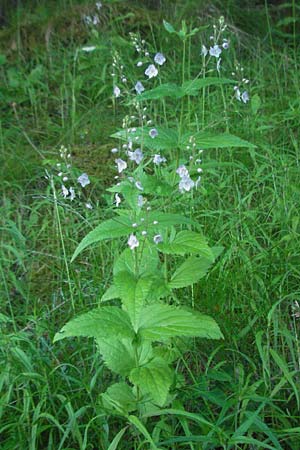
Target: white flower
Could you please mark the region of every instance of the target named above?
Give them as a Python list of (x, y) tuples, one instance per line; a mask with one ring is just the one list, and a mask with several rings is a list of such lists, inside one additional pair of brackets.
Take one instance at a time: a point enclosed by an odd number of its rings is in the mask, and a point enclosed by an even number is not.
[(228, 49), (229, 47), (229, 43), (227, 39), (225, 39), (224, 38), (223, 43), (222, 45), (223, 49)]
[(153, 239), (154, 243), (157, 244), (161, 243), (163, 240), (162, 236), (159, 234), (158, 234), (154, 236)]
[(80, 176), (79, 176), (77, 180), (79, 184), (83, 187), (84, 187), (89, 184), (90, 184), (90, 181), (88, 175), (85, 173), (84, 173)]
[(147, 231), (144, 230), (140, 233), (144, 236), (148, 235), (147, 234)]
[(236, 85), (234, 88), (235, 92), (235, 96), (238, 101), (241, 101), (241, 93), (238, 87)]
[(62, 186), (62, 194), (65, 199), (69, 194), (69, 192), (67, 188), (63, 185)]
[(121, 159), (119, 158), (115, 160), (115, 162), (117, 165), (118, 172), (120, 173), (127, 168), (127, 163)]
[(133, 249), (139, 246), (139, 242), (135, 235), (133, 234), (131, 234), (127, 242), (131, 250), (135, 250)]
[(156, 67), (154, 67), (156, 66), (152, 64), (150, 65), (149, 65), (147, 69), (145, 71), (145, 75), (150, 79), (157, 76), (158, 75), (158, 71)]
[(98, 3), (97, 1), (95, 5), (98, 11), (102, 8), (102, 3), (98, 1)]
[(91, 52), (95, 50), (96, 48), (96, 46), (85, 46), (87, 47), (82, 47), (82, 51), (87, 52)]
[(149, 131), (149, 136), (154, 139), (156, 136), (157, 138), (158, 133), (157, 129), (154, 128)]
[(138, 181), (136, 182), (135, 183), (136, 188), (142, 191), (145, 189), (143, 188), (140, 181)]
[(157, 53), (154, 58), (154, 62), (157, 64), (161, 66), (162, 65), (166, 62), (166, 60), (165, 56), (161, 53)]
[(243, 103), (247, 103), (249, 100), (249, 95), (247, 91), (244, 91), (241, 96), (241, 98), (243, 102)]
[(64, 182), (68, 181), (68, 177), (66, 176), (64, 176), (63, 179)]
[(135, 85), (135, 89), (137, 94), (141, 94), (145, 89), (143, 85), (139, 80)]
[(201, 52), (202, 56), (206, 57), (207, 53), (208, 55), (208, 50), (205, 45), (202, 45)]
[(160, 154), (155, 154), (153, 158), (153, 163), (157, 165), (161, 164), (162, 163), (166, 162), (166, 158), (161, 156)]
[(73, 187), (70, 187), (69, 191), (70, 193), (70, 200), (73, 201), (75, 197), (75, 191)]
[(115, 86), (113, 90), (113, 93), (116, 98), (118, 98), (120, 96), (121, 92), (118, 86)]
[(119, 206), (121, 202), (121, 199), (119, 195), (118, 194), (117, 192), (115, 195), (115, 199), (116, 207), (120, 207)]
[(96, 25), (100, 23), (99, 17), (100, 16), (96, 15), (94, 16), (93, 17), (93, 25)]
[(141, 62), (140, 60), (137, 64), (137, 67), (141, 67), (143, 64), (142, 60)]
[(144, 197), (142, 195), (138, 195), (137, 203), (138, 207), (142, 208), (144, 203)]
[(113, 148), (112, 150), (111, 148), (111, 153), (116, 154), (114, 153), (118, 153), (118, 148)]
[(180, 182), (179, 185), (179, 189), (181, 193), (185, 191), (189, 192), (194, 186), (195, 184), (193, 180), (191, 179), (189, 175), (182, 177)]
[(195, 188), (197, 189), (199, 185), (201, 180), (201, 176), (199, 176), (195, 183)]
[(92, 207), (91, 203), (86, 203), (85, 205), (87, 209), (93, 209), (93, 205)]
[(214, 47), (210, 47), (209, 54), (214, 57), (219, 58), (220, 55), (222, 51), (220, 47), (217, 45), (212, 46)]
[(189, 176), (189, 173), (186, 167), (184, 166), (186, 165), (181, 165), (176, 171), (176, 173), (181, 177), (179, 178), (183, 178), (185, 176)]
[(133, 152), (129, 151), (127, 153), (131, 161), (135, 161), (137, 163), (135, 164), (140, 164), (144, 156), (141, 150), (142, 149), (137, 149)]

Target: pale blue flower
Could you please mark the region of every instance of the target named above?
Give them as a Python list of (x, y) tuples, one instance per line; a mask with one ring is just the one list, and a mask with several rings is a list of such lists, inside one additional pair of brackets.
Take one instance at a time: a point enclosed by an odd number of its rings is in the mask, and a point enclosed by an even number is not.
[(120, 207), (119, 206), (121, 202), (121, 199), (119, 195), (118, 194), (117, 192), (115, 195), (115, 201), (116, 207)]
[(220, 55), (222, 51), (220, 47), (217, 45), (212, 46), (214, 47), (210, 47), (209, 54), (214, 57), (219, 58)]
[(152, 64), (150, 65), (149, 65), (147, 69), (145, 71), (145, 75), (150, 79), (157, 76), (158, 75), (158, 71), (156, 67), (154, 67), (156, 66)]
[(141, 94), (145, 89), (143, 85), (139, 80), (135, 85), (135, 89), (137, 94)]
[(154, 236), (153, 239), (153, 240), (155, 244), (159, 244), (159, 243), (163, 242), (163, 237), (159, 234), (158, 234)]
[(78, 183), (83, 187), (83, 188), (89, 184), (90, 184), (90, 181), (88, 175), (85, 173), (82, 174), (82, 175), (77, 178)]
[(154, 58), (154, 62), (159, 65), (162, 66), (166, 61), (166, 60), (165, 56), (161, 53), (157, 53)]
[(69, 194), (69, 192), (67, 188), (63, 185), (62, 186), (62, 194), (65, 199)]
[(113, 90), (113, 93), (116, 98), (120, 97), (121, 93), (120, 88), (117, 86), (115, 86)]
[(202, 45), (201, 52), (202, 56), (206, 57), (208, 53), (208, 50), (205, 45)]
[(139, 242), (137, 238), (134, 234), (131, 234), (127, 242), (131, 250), (135, 250), (133, 249), (139, 246)]
[(244, 91), (241, 96), (241, 101), (242, 99), (243, 103), (247, 103), (249, 100), (249, 95), (247, 91)]
[(135, 164), (140, 164), (143, 159), (144, 156), (141, 150), (142, 149), (137, 149), (133, 152), (129, 151), (127, 153), (131, 161), (135, 161), (137, 163)]
[(194, 181), (191, 179), (189, 175), (187, 175), (182, 177), (180, 182), (179, 185), (179, 189), (181, 193), (185, 191), (189, 192), (195, 185)]
[(143, 188), (140, 181), (138, 181), (136, 182), (135, 183), (136, 188), (142, 191), (145, 189)]
[(137, 203), (138, 207), (142, 208), (144, 203), (144, 197), (142, 195), (138, 195)]
[(154, 128), (149, 131), (149, 136), (154, 139), (154, 138), (158, 136), (158, 132), (157, 129)]
[(153, 163), (157, 165), (161, 164), (162, 163), (166, 162), (166, 158), (161, 156), (160, 154), (155, 154), (153, 158)]
[(70, 199), (72, 202), (75, 198), (76, 197), (74, 188), (72, 187), (70, 187), (69, 190), (70, 195)]
[(180, 166), (179, 166), (177, 170), (176, 171), (176, 172), (180, 177), (181, 178), (185, 176), (189, 176), (189, 174), (188, 169), (184, 166), (186, 165), (182, 165)]
[(127, 168), (127, 163), (123, 160), (119, 158), (115, 160), (115, 162), (117, 165), (118, 172), (120, 173)]

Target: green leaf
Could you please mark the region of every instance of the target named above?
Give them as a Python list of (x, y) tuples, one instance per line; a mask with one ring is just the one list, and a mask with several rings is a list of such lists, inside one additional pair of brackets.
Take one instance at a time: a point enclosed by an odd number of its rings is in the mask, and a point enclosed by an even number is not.
[(251, 109), (253, 113), (253, 114), (257, 114), (257, 113), (261, 106), (261, 100), (258, 94), (255, 94), (251, 99)]
[(163, 179), (153, 174), (152, 175), (148, 175), (144, 173), (140, 176), (140, 180), (142, 185), (144, 189), (144, 193), (153, 195), (158, 196), (170, 196), (173, 192), (174, 189), (172, 185), (168, 183)]
[(190, 336), (214, 339), (219, 339), (223, 337), (218, 325), (213, 318), (196, 312), (164, 304), (155, 304), (145, 307), (139, 321), (138, 333), (145, 339), (155, 340), (159, 341), (163, 339), (178, 336)]
[(181, 86), (179, 86), (173, 83), (165, 83), (167, 84), (162, 84), (150, 90), (148, 90), (137, 96), (136, 99), (138, 101), (150, 100), (154, 100), (166, 97), (176, 98), (180, 98), (185, 95), (185, 94)]
[(114, 279), (114, 283), (119, 293), (122, 303), (130, 318), (133, 327), (136, 332), (142, 310), (149, 295), (151, 291), (153, 284), (153, 278), (149, 276), (147, 277), (136, 279), (134, 275), (130, 272), (118, 272)]
[(131, 387), (123, 382), (112, 384), (106, 391), (106, 392), (100, 395), (100, 401), (104, 409), (110, 411), (117, 412), (123, 416), (127, 416), (129, 412), (136, 411), (136, 400)]
[(173, 381), (174, 373), (163, 359), (157, 358), (153, 358), (149, 363), (143, 366), (135, 368), (131, 372), (130, 377), (130, 381), (138, 386), (144, 394), (150, 394), (154, 401), (157, 405), (162, 406), (165, 404), (169, 391), (169, 389)]
[(238, 137), (227, 133), (221, 134), (212, 134), (209, 132), (201, 132), (193, 134), (189, 133), (185, 134), (182, 138), (181, 146), (185, 147), (189, 144), (189, 140), (192, 136), (196, 145), (203, 149), (215, 148), (238, 147), (242, 147), (255, 148), (255, 146), (249, 142)]
[(212, 264), (213, 260), (203, 257), (191, 256), (180, 266), (178, 268), (173, 275), (168, 285), (170, 289), (186, 287), (193, 284), (199, 281), (203, 277), (205, 276), (208, 270)]
[(173, 26), (168, 22), (164, 20), (163, 19), (163, 23), (164, 27), (168, 33), (173, 34), (173, 33), (177, 33)]
[[(132, 138), (139, 137), (139, 145), (143, 145), (150, 149), (159, 151), (167, 149), (171, 150), (178, 147), (178, 132), (173, 129), (169, 129), (165, 127), (156, 127), (158, 133), (157, 137), (153, 138), (149, 137), (149, 132), (151, 129), (151, 127), (138, 127), (132, 136)], [(127, 130), (121, 130), (114, 134), (110, 136), (123, 141), (128, 141), (128, 134)]]
[(108, 368), (114, 372), (122, 376), (128, 376), (132, 369), (133, 369), (138, 365), (142, 365), (148, 362), (148, 361), (152, 356), (152, 350), (151, 343), (146, 341), (143, 342), (134, 348), (132, 339), (121, 339), (111, 338), (109, 339), (97, 339), (99, 350)]
[(132, 328), (128, 314), (124, 311), (117, 307), (111, 306), (107, 306), (94, 309), (71, 320), (55, 335), (54, 342), (58, 341), (67, 337), (84, 336), (88, 337), (101, 338), (114, 337), (118, 336), (128, 338), (134, 338), (134, 331)]
[(212, 77), (208, 77), (206, 78), (200, 78), (185, 82), (182, 86), (182, 91), (183, 95), (189, 95), (193, 96), (198, 95), (199, 91), (205, 87), (216, 85), (230, 84), (234, 84), (237, 82), (235, 81), (230, 79), (224, 78)]
[(126, 427), (122, 428), (117, 434), (114, 438), (112, 442), (110, 444), (107, 450), (116, 450), (125, 432), (128, 427), (127, 425)]
[[(138, 247), (134, 253), (128, 248), (123, 251), (117, 260), (114, 265), (113, 272), (115, 276), (120, 272), (126, 271), (135, 274), (137, 269), (139, 277), (147, 273), (156, 272), (159, 261), (158, 253), (156, 246), (148, 244), (146, 241), (143, 247)], [(136, 267), (136, 261), (138, 261), (138, 267)]]
[(211, 248), (207, 244), (207, 242), (204, 236), (198, 233), (189, 230), (185, 230), (178, 233), (172, 241), (168, 243), (160, 243), (157, 249), (163, 253), (170, 254), (176, 254), (183, 255), (187, 253), (191, 253), (200, 255), (207, 258), (213, 262), (215, 258)]
[(102, 296), (100, 302), (104, 302), (118, 298), (120, 298), (120, 296), (116, 287), (117, 286), (111, 285)]
[(103, 240), (116, 238), (128, 235), (132, 232), (132, 224), (129, 218), (121, 217), (116, 217), (101, 223), (93, 230), (86, 235), (80, 243), (76, 249), (72, 257), (71, 262), (86, 248), (91, 245)]
[[(159, 230), (164, 228), (168, 228), (174, 225), (179, 225), (186, 224), (193, 225), (197, 227), (201, 226), (196, 222), (179, 214), (165, 213), (157, 211), (150, 211), (147, 215), (147, 224), (148, 230)], [(158, 222), (157, 224), (153, 222)]]
[(128, 421), (134, 425), (138, 430), (145, 438), (150, 445), (152, 450), (163, 450), (159, 448), (155, 445), (155, 444), (149, 433), (145, 427), (142, 423), (137, 417), (133, 415), (129, 415), (128, 417)]

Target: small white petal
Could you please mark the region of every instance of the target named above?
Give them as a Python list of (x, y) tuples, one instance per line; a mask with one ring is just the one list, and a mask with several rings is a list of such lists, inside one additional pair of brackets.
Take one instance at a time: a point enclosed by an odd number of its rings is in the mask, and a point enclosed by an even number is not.
[(135, 250), (133, 249), (139, 246), (139, 242), (135, 235), (133, 234), (131, 234), (127, 242), (131, 250)]
[(163, 240), (162, 236), (159, 234), (157, 236), (156, 234), (153, 238), (154, 243), (157, 244), (161, 243)]
[(117, 86), (115, 86), (113, 90), (113, 93), (116, 98), (120, 97), (121, 93), (120, 88)]
[(127, 163), (121, 159), (119, 158), (115, 160), (115, 162), (117, 165), (118, 172), (120, 173), (127, 168)]

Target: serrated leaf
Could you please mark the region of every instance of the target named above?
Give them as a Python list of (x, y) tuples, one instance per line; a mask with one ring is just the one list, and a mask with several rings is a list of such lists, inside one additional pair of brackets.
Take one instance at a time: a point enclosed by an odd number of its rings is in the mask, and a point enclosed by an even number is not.
[(144, 394), (150, 394), (154, 401), (157, 405), (162, 406), (165, 404), (169, 391), (169, 389), (173, 381), (174, 373), (163, 359), (159, 358), (153, 358), (149, 363), (143, 366), (136, 368), (131, 371), (130, 377), (130, 381), (138, 386)]
[(68, 337), (87, 336), (85, 337), (103, 338), (120, 336), (126, 338), (133, 338), (135, 334), (130, 322), (128, 314), (124, 311), (117, 307), (111, 306), (96, 308), (71, 320), (54, 336), (54, 342)]
[(219, 327), (215, 320), (209, 316), (185, 309), (163, 304), (155, 304), (145, 307), (143, 313), (140, 318), (138, 332), (144, 339), (147, 339), (161, 341), (162, 339), (179, 336), (189, 336), (214, 339), (219, 339), (223, 337)]
[(189, 143), (190, 138), (193, 137), (194, 141), (196, 145), (203, 149), (214, 148), (239, 147), (255, 148), (255, 146), (251, 143), (236, 136), (227, 133), (221, 134), (213, 134), (209, 132), (201, 132), (193, 134), (189, 133), (184, 135), (182, 138), (181, 146), (186, 147)]
[(93, 230), (86, 235), (80, 243), (76, 249), (72, 257), (71, 262), (86, 248), (91, 245), (103, 240), (116, 238), (128, 235), (132, 232), (132, 224), (128, 218), (124, 217), (116, 217), (101, 223)]
[(104, 302), (115, 299), (120, 298), (118, 291), (116, 287), (117, 286), (111, 285), (102, 296), (100, 302)]
[(165, 243), (160, 243), (157, 249), (163, 253), (170, 254), (176, 254), (183, 255), (187, 253), (191, 253), (200, 255), (207, 258), (212, 261), (214, 261), (214, 255), (211, 248), (207, 244), (207, 242), (204, 236), (198, 233), (188, 230), (184, 230), (179, 232), (171, 242)]
[(145, 341), (137, 346), (137, 348), (133, 347), (132, 339), (121, 339), (112, 338), (108, 339), (97, 339), (99, 350), (108, 368), (114, 372), (122, 376), (128, 376), (132, 369), (138, 365), (142, 365), (148, 362), (152, 355), (152, 348), (150, 342)]
[(131, 387), (123, 382), (112, 384), (105, 393), (101, 394), (100, 398), (103, 408), (109, 411), (117, 412), (122, 415), (126, 415), (130, 412), (135, 411), (136, 407), (136, 400)]
[(149, 276), (137, 279), (135, 277), (131, 272), (118, 272), (114, 278), (114, 283), (118, 290), (122, 303), (130, 318), (133, 327), (136, 332), (137, 327), (142, 310), (149, 295), (151, 291), (153, 283), (153, 278)]
[[(135, 253), (128, 248), (124, 250), (118, 258), (114, 265), (113, 271), (114, 275), (118, 274), (119, 272), (128, 271), (135, 275), (137, 270), (140, 277), (146, 273), (151, 273), (156, 271), (159, 261), (158, 253), (156, 246), (148, 244), (146, 241), (143, 247), (138, 247)], [(138, 266), (135, 264), (138, 260)]]
[(149, 194), (157, 196), (170, 196), (173, 192), (174, 187), (165, 181), (165, 180), (154, 175), (148, 175), (144, 173), (140, 176), (140, 180), (142, 185), (144, 189), (144, 194)]
[(203, 277), (205, 276), (208, 270), (214, 261), (208, 258), (193, 256), (189, 257), (181, 266), (180, 265), (173, 275), (168, 285), (170, 289), (179, 288), (185, 287), (193, 284), (199, 281)]

